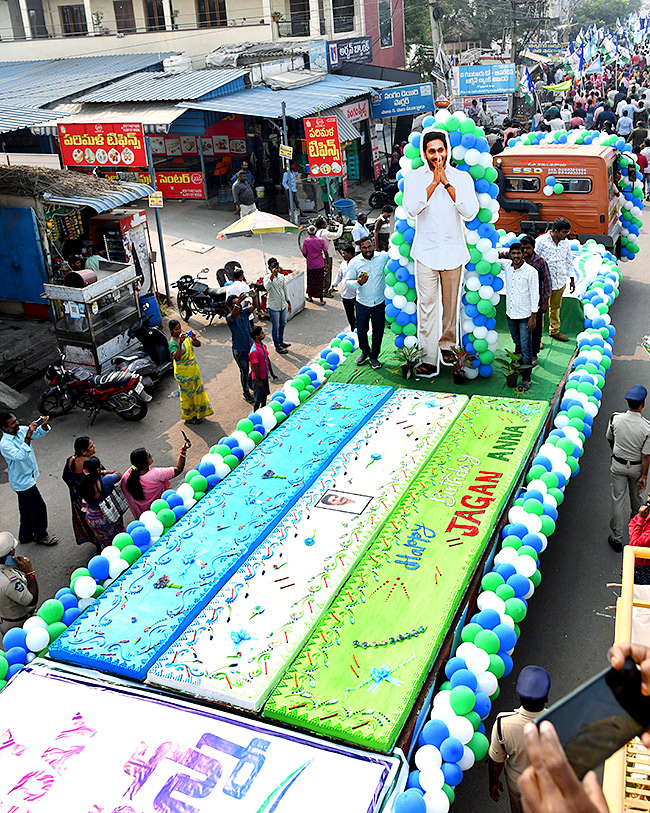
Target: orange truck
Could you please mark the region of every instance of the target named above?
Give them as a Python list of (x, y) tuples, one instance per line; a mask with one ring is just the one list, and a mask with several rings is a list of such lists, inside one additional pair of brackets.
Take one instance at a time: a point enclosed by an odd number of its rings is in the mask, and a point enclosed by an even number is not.
[[(593, 238), (619, 256), (621, 227), (619, 219), (620, 209), (619, 197), (614, 181), (617, 153), (612, 147), (567, 144), (560, 147), (546, 147), (517, 145), (496, 156), (495, 166), (498, 176), (500, 212), (495, 226), (518, 234), (524, 232), (536, 236), (546, 231), (549, 223), (558, 217), (566, 217), (571, 225), (571, 237), (584, 242)], [(550, 175), (565, 188), (562, 193), (545, 194), (546, 180)]]

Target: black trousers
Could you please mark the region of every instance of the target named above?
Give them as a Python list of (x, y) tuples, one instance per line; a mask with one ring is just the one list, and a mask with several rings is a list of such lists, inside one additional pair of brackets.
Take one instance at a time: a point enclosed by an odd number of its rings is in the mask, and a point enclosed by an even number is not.
[(537, 314), (536, 325), (532, 332), (532, 353), (533, 357), (537, 357), (540, 351), (540, 346), (542, 342), (542, 336), (545, 313), (539, 311)]
[(20, 524), (18, 537), (20, 542), (26, 544), (46, 538), (48, 521), (46, 505), (35, 484), (29, 489), (17, 492), (20, 517)]
[(243, 351), (238, 351), (233, 348), (233, 356), (238, 366), (240, 373), (240, 380), (242, 388), (242, 392), (244, 396), (250, 396), (249, 381), (249, 356), (247, 352)]
[(354, 331), (356, 326), (356, 299), (351, 299), (343, 298), (342, 300), (344, 308), (351, 330)]
[[(363, 355), (378, 361), (385, 325), (385, 305), (383, 302), (370, 308), (356, 301), (356, 317), (358, 328), (357, 332), (358, 334), (359, 346)], [(372, 325), (372, 348), (370, 348), (368, 341), (368, 330), (370, 322)]]

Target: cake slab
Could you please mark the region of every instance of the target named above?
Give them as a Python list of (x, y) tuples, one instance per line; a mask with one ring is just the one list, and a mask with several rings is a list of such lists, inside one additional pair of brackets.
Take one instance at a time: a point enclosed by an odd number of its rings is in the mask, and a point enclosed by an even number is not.
[(355, 813), (379, 813), (395, 785), (403, 762), (399, 757), (372, 755), (227, 714), (179, 700), (164, 699), (138, 686), (108, 685), (35, 662), (24, 670), (0, 693), (0, 713), (3, 723), (0, 738), (0, 790), (3, 811), (42, 813), (215, 813), (329, 813), (333, 808)]
[(468, 401), (465, 396), (398, 390), (333, 460), (321, 477), (300, 499), (258, 549), (242, 565), (192, 623), (151, 668), (147, 681), (200, 697), (258, 711), (268, 695), (361, 556), (419, 470)]
[(326, 384), (259, 445), (227, 478), (217, 485), (171, 528), (165, 535), (113, 584), (51, 645), (48, 655), (55, 659), (141, 680), (153, 663), (211, 599), (248, 554), (253, 551), (354, 434), (393, 393), (390, 387)]
[(545, 419), (548, 403), (474, 396), (447, 433), (352, 574), (263, 708), (265, 716), (333, 738), (386, 752), (393, 747), (436, 656), (469, 581)]

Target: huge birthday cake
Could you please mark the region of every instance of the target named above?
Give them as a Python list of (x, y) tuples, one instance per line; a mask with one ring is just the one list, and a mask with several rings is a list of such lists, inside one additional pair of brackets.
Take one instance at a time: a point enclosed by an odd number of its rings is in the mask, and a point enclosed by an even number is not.
[(243, 558), (253, 551), (354, 434), (393, 393), (390, 387), (326, 384), (255, 449), (227, 478), (212, 489), (118, 580), (111, 585), (50, 647), (49, 657), (143, 680), (150, 666), (192, 620), (242, 562)]
[(201, 697), (258, 710), (335, 595), (339, 588), (438, 443), (468, 401), (466, 397), (399, 389), (334, 459), (321, 477), (300, 499), (258, 549), (243, 564), (208, 605), (149, 671), (148, 681)]
[(327, 736), (383, 751), (391, 750), (446, 634), (464, 592), (547, 414), (547, 403), (475, 396), (457, 419), (397, 505), (382, 530), (355, 569), (264, 707), (264, 715)]

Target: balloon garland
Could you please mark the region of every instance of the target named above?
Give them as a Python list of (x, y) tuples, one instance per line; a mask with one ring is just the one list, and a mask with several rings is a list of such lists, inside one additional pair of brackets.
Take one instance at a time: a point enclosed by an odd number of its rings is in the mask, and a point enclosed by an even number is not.
[[(484, 723), (499, 692), (498, 680), (513, 670), (513, 652), (521, 633), (520, 625), (527, 615), (528, 602), (541, 582), (540, 558), (555, 530), (560, 506), (569, 481), (579, 473), (584, 444), (591, 433), (593, 422), (600, 408), (605, 375), (611, 364), (614, 333), (607, 311), (617, 296), (621, 274), (612, 255), (585, 245), (578, 252), (577, 262), (591, 263), (592, 278), (583, 297), (585, 308), (585, 330), (577, 336), (578, 354), (572, 364), (553, 429), (535, 456), (526, 478), (526, 485), (509, 511), (507, 524), (502, 531), (501, 548), (494, 558), (492, 569), (483, 576), (475, 613), (461, 631), (462, 642), (444, 668), (446, 679), (435, 696), (429, 718), (420, 732), (414, 757), (415, 769), (410, 773), (406, 788), (395, 800), (394, 813), (447, 813), (455, 797), (455, 788), (462, 780), (464, 772), (487, 754), (489, 745)], [(598, 316), (587, 316), (587, 308), (594, 308)]]
[(0, 650), (0, 691), (8, 680), (45, 649), (116, 579), (126, 570), (206, 493), (231, 472), (268, 434), (305, 401), (358, 346), (357, 334), (342, 332), (322, 351), (317, 362), (302, 367), (297, 376), (285, 383), (283, 391), (274, 393), (269, 404), (239, 421), (236, 430), (211, 447), (196, 467), (186, 473), (184, 482), (178, 488), (165, 491), (140, 518), (129, 523), (125, 532), (117, 534), (109, 545), (90, 560), (87, 566), (78, 568), (71, 574), (69, 586), (58, 591), (55, 597), (44, 602), (35, 615), (27, 619), (21, 627), (10, 629), (3, 638), (4, 653)]
[[(461, 343), (468, 352), (478, 354), (478, 365), (464, 368), (467, 378), (486, 377), (492, 375), (494, 356), (497, 346), (496, 309), (503, 286), (496, 248), (498, 236), (493, 225), (499, 214), (497, 177), (484, 131), (462, 112), (451, 113), (443, 110), (423, 120), (424, 129), (433, 127), (446, 131), (450, 142), (452, 163), (458, 169), (469, 173), (473, 180), (480, 206), (477, 216), (466, 224), (465, 234), (471, 261), (466, 265), (463, 279), (465, 287), (460, 316), (462, 332)], [(417, 297), (414, 272), (415, 266), (410, 252), (415, 234), (415, 221), (409, 217), (402, 205), (405, 179), (409, 172), (422, 166), (421, 141), (422, 133), (414, 131), (410, 135), (397, 175), (399, 190), (395, 198), (395, 230), (391, 237), (386, 268), (386, 316), (396, 347), (417, 348)]]
[[(608, 146), (618, 151), (617, 167), (621, 174), (619, 186), (624, 200), (619, 218), (621, 225), (621, 259), (625, 261), (634, 259), (639, 250), (638, 242), (639, 232), (642, 225), (641, 214), (644, 208), (643, 177), (633, 153), (631, 144), (626, 143), (624, 138), (596, 131), (574, 130), (567, 132), (556, 131), (551, 133), (535, 132), (508, 139), (507, 148), (520, 144), (527, 146), (562, 146), (567, 144)], [(547, 196), (564, 193), (564, 185), (551, 175), (544, 180), (543, 193)], [(635, 180), (631, 181), (628, 174), (631, 167), (635, 167)]]

